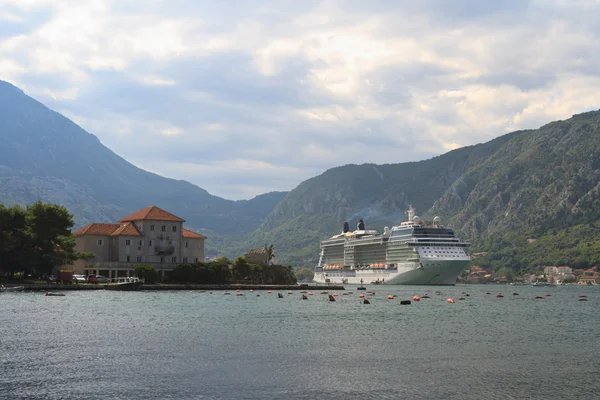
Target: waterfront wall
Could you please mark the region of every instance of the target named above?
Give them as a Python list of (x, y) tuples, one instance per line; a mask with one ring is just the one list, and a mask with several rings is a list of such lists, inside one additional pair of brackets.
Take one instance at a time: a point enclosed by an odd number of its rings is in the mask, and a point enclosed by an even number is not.
[[(339, 285), (317, 285), (313, 284), (289, 285), (267, 285), (233, 284), (229, 285), (217, 284), (161, 284), (146, 285), (145, 283), (140, 290), (145, 291), (192, 290), (209, 290), (213, 291), (244, 290), (344, 290), (344, 287)], [(74, 290), (104, 290), (111, 285), (95, 284), (69, 284), (65, 285), (59, 284), (38, 284), (34, 285), (25, 285), (25, 290), (32, 291), (58, 291), (63, 290), (67, 291)]]

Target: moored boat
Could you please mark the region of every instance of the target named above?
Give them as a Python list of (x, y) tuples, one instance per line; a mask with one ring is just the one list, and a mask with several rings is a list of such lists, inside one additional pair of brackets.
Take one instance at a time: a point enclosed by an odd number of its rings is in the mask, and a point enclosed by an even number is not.
[(137, 277), (121, 277), (117, 279), (116, 284), (107, 285), (106, 288), (111, 290), (124, 291), (135, 291), (140, 290), (144, 282), (143, 280)]
[(314, 280), (318, 283), (358, 284), (362, 281), (375, 284), (410, 285), (454, 285), (458, 276), (468, 265), (471, 260), (466, 250), (471, 245), (457, 238), (452, 229), (441, 225), (439, 217), (435, 217), (432, 224), (428, 225), (415, 214), (415, 210), (411, 207), (407, 212), (408, 220), (391, 228), (385, 227), (383, 233), (379, 233), (375, 230), (365, 229), (364, 220), (359, 220), (356, 231), (350, 232), (348, 222), (344, 223), (344, 229), (341, 233), (321, 242), (321, 250), (319, 262), (315, 269)]
[(17, 292), (22, 291), (24, 290), (24, 286), (10, 286), (6, 287), (2, 285), (1, 287), (0, 285), (0, 292)]

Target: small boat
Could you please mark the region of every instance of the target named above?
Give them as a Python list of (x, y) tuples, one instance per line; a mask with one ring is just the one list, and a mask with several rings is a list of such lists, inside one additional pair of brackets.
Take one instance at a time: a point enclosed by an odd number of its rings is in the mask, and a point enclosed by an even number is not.
[(117, 279), (116, 284), (106, 285), (106, 289), (121, 291), (135, 291), (140, 290), (144, 282), (143, 280), (137, 277), (121, 277)]
[(14, 286), (6, 287), (2, 285), (1, 287), (0, 285), (0, 292), (17, 292), (22, 291), (24, 290), (24, 286)]
[(47, 292), (46, 291), (45, 296), (59, 296), (61, 297), (66, 295), (62, 293), (52, 292)]

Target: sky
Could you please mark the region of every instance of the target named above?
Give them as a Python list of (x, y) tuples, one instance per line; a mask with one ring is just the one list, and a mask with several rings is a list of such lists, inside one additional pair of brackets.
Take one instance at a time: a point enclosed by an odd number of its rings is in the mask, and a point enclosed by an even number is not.
[(301, 182), (340, 164), (395, 163), (427, 159), (458, 147), (480, 143), (514, 130), (538, 127), (546, 123), (600, 107), (600, 0), (513, 1), (447, 0), (342, 1), (280, 0), (263, 1), (147, 0), (0, 0), (0, 79), (11, 82), (31, 96), (76, 122), (116, 153), (141, 168), (169, 177), (186, 180), (227, 199), (248, 199), (265, 192), (291, 190)]

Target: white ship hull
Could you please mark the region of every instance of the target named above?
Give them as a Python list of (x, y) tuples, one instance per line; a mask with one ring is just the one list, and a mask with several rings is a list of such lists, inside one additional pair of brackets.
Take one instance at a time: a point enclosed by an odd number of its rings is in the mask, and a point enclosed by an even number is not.
[(455, 285), (457, 279), (461, 272), (468, 266), (469, 260), (439, 260), (434, 263), (406, 263), (398, 265), (397, 270), (383, 270), (335, 271), (333, 272), (329, 271), (315, 272), (314, 281), (318, 283), (343, 284), (369, 284), (374, 283), (394, 285)]

